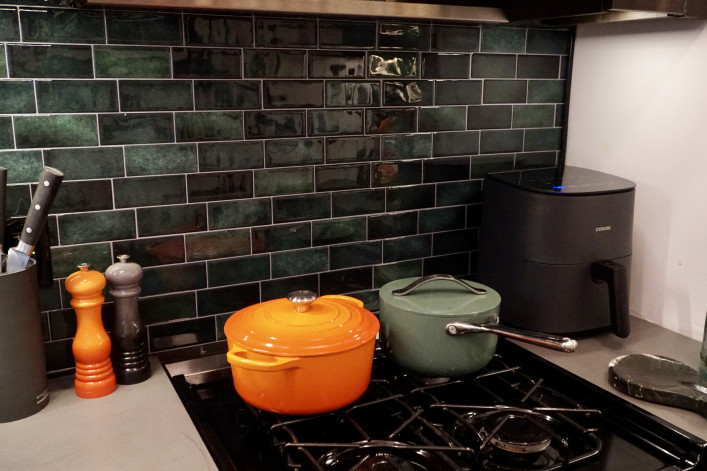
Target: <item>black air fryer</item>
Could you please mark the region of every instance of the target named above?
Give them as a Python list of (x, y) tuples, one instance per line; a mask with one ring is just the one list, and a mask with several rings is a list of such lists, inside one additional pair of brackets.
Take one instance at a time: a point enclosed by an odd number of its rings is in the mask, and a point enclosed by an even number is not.
[(582, 334), (610, 328), (618, 337), (627, 337), (630, 331), (628, 306), (635, 186), (631, 181), (608, 174), (577, 167), (568, 166), (557, 169), (537, 169), (489, 174), (484, 182), (479, 254), (478, 280), (498, 291), (502, 298), (500, 316), (504, 323), (531, 330), (561, 334)]

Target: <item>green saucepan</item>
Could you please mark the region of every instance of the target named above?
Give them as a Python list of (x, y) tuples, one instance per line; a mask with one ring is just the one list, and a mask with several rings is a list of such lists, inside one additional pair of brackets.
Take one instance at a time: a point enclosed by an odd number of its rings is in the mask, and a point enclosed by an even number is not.
[(379, 315), (381, 327), (380, 332), (381, 347), (390, 359), (410, 372), (427, 377), (454, 377), (472, 373), (486, 366), (495, 354), (498, 335), (566, 352), (574, 351), (577, 343), (573, 339), (506, 327), (499, 324), (500, 295), (494, 290), (486, 286), (455, 278), (449, 275), (431, 275), (420, 278), (405, 278), (388, 283), (379, 290), (380, 302)]

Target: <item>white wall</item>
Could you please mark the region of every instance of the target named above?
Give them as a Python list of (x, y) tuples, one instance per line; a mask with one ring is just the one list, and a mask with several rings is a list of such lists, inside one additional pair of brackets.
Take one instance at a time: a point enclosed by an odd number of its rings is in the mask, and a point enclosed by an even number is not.
[(578, 27), (572, 76), (569, 113), (567, 163), (607, 172), (632, 180), (637, 184), (630, 307), (633, 314), (701, 341), (707, 308), (707, 21), (677, 19), (624, 23), (583, 25)]

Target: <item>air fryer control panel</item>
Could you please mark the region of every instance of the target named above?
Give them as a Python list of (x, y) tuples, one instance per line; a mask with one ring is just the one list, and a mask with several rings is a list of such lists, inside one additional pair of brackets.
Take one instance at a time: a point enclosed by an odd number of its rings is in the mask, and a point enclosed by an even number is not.
[(635, 184), (628, 180), (612, 175), (584, 168), (567, 166), (562, 168), (538, 169), (491, 174), (487, 177), (530, 191), (554, 194), (578, 195), (610, 193), (629, 191), (635, 188)]

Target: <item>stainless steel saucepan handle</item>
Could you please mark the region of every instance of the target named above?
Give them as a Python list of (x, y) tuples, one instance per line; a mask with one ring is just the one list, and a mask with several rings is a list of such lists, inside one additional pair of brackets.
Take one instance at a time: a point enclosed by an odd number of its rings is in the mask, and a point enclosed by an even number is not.
[(547, 348), (567, 352), (572, 352), (576, 350), (577, 344), (576, 340), (566, 337), (561, 337), (543, 333), (511, 328), (494, 324), (472, 324), (460, 322), (453, 322), (446, 325), (445, 329), (448, 335), (456, 335), (480, 333), (491, 333)]
[(451, 275), (443, 274), (434, 274), (432, 275), (424, 276), (414, 281), (405, 287), (392, 291), (393, 296), (401, 296), (406, 295), (421, 286), (432, 281), (441, 280), (452, 281), (462, 286), (472, 293), (479, 295), (485, 294), (488, 290), (470, 285), (466, 282)]

